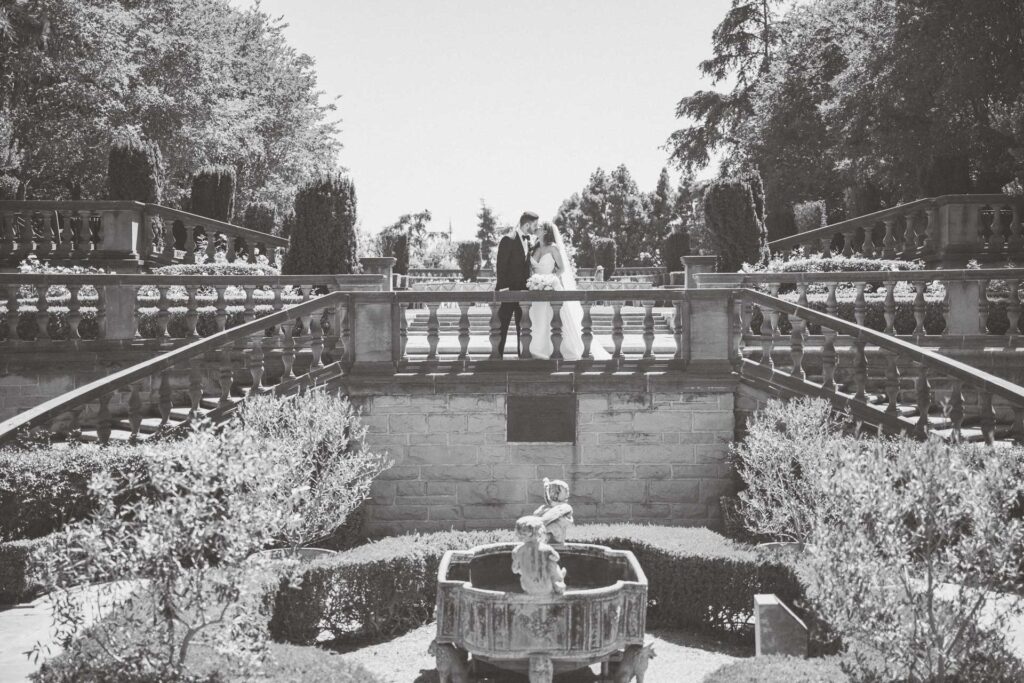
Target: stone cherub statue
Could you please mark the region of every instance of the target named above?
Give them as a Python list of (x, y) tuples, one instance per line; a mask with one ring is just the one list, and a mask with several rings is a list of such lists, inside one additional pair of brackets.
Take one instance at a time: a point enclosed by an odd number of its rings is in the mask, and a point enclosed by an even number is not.
[(568, 504), (569, 488), (565, 481), (543, 478), (545, 504), (535, 510), (534, 515), (541, 518), (547, 533), (549, 543), (564, 544), (568, 528), (574, 523), (572, 506)]
[(520, 576), (520, 583), (525, 593), (539, 595), (562, 594), (566, 591), (565, 576), (566, 570), (560, 567), (558, 563), (560, 558), (557, 552), (544, 541), (545, 528), (541, 518), (534, 516), (523, 516), (516, 521), (516, 534), (521, 542), (512, 551), (512, 571)]

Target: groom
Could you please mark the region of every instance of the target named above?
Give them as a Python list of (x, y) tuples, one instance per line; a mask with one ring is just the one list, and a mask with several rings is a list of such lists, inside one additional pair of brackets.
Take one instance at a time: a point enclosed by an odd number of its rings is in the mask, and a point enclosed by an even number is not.
[[(529, 261), (532, 244), (532, 236), (537, 227), (539, 215), (528, 211), (522, 214), (517, 230), (503, 237), (499, 242), (496, 263), (496, 291), (522, 291), (527, 289), (527, 283), (530, 273)], [(516, 321), (517, 353), (521, 356), (522, 352), (519, 341), (520, 327), (522, 312), (518, 303), (507, 302), (502, 304), (499, 310), (500, 330), (499, 357), (503, 357), (509, 325), (514, 315)]]

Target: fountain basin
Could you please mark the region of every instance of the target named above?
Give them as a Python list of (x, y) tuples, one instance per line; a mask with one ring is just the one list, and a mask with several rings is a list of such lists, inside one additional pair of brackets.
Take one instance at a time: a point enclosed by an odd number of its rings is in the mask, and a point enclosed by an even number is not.
[(523, 592), (518, 578), (511, 570), (513, 543), (495, 543), (461, 551), (446, 551), (439, 566), (437, 601), (437, 642), (461, 648), (480, 660), (513, 670), (523, 670), (530, 657), (548, 657), (560, 672), (600, 662), (629, 646), (642, 646), (644, 641), (648, 586), (646, 576), (632, 552), (588, 544), (568, 543), (555, 546), (566, 572), (566, 593), (559, 595), (531, 595)]

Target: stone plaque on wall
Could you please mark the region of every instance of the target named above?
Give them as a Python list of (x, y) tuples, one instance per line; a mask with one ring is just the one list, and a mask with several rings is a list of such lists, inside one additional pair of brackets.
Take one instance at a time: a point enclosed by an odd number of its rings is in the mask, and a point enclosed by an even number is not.
[(551, 442), (574, 443), (576, 432), (576, 395), (508, 395), (507, 400), (507, 442)]

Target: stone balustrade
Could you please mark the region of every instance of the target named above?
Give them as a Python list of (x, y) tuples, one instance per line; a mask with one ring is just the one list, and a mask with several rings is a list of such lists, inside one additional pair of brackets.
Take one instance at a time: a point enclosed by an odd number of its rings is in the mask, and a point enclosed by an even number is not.
[(31, 255), (46, 261), (102, 266), (119, 272), (136, 271), (143, 267), (179, 263), (195, 263), (204, 259), (212, 261), (216, 254), (223, 253), (229, 262), (242, 259), (253, 262), (265, 257), (271, 265), (279, 260), (278, 251), (287, 246), (289, 240), (159, 205), (128, 201), (0, 201), (0, 267), (13, 267)]
[(1017, 261), (1024, 252), (1024, 230), (1022, 224), (1023, 199), (1002, 195), (948, 195), (919, 200), (773, 241), (768, 245), (773, 253), (786, 253), (801, 247), (806, 254), (857, 256), (869, 258), (923, 259), (929, 266), (964, 267), (972, 258), (984, 263)]

